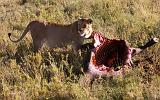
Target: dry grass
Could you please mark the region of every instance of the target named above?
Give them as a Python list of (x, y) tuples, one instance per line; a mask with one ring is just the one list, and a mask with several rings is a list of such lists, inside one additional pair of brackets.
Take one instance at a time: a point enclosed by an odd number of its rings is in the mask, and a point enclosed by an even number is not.
[(92, 18), (94, 22), (94, 29), (102, 32), (109, 38), (120, 38), (128, 40), (132, 46), (137, 46), (143, 44), (149, 37), (156, 37), (160, 38), (160, 4), (159, 0), (88, 0), (25, 0), (1, 0), (0, 3), (0, 49), (0, 99), (9, 100), (24, 100), (39, 99), (76, 100), (114, 100), (156, 100), (160, 99), (160, 45), (159, 43), (152, 47), (146, 50), (138, 56), (134, 57), (134, 61), (140, 60), (139, 61), (132, 70), (129, 71), (124, 79), (120, 77), (107, 78), (103, 79), (98, 79), (94, 81), (92, 86), (82, 86), (80, 83), (79, 78), (83, 77), (83, 73), (79, 74), (81, 71), (83, 57), (74, 55), (70, 49), (65, 53), (56, 53), (53, 57), (46, 47), (40, 52), (35, 55), (32, 51), (31, 39), (29, 33), (20, 43), (16, 44), (9, 41), (7, 34), (9, 32), (14, 33), (16, 38), (20, 35), (28, 23), (32, 20), (45, 20), (60, 23), (70, 23), (82, 16)]

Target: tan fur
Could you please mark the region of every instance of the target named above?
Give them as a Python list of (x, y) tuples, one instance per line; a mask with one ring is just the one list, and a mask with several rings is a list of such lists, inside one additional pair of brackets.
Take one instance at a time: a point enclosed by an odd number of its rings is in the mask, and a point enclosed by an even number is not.
[(83, 41), (83, 37), (80, 36), (80, 34), (83, 34), (89, 32), (89, 33), (92, 32), (92, 20), (90, 19), (80, 19), (69, 25), (64, 25), (52, 23), (49, 22), (33, 21), (29, 23), (21, 36), (18, 40), (12, 40), (10, 36), (11, 36), (11, 33), (8, 34), (10, 40), (15, 43), (21, 41), (28, 32), (30, 31), (33, 42), (33, 44), (35, 51), (39, 50), (46, 41), (47, 45), (51, 48), (60, 47), (66, 46), (67, 44), (71, 44), (75, 47), (73, 48), (76, 49), (81, 45)]

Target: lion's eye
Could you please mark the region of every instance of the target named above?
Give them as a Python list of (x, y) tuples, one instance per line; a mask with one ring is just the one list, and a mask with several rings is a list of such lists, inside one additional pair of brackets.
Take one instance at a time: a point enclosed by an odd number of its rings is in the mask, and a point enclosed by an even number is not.
[(83, 29), (86, 28), (86, 25), (83, 25), (82, 27)]

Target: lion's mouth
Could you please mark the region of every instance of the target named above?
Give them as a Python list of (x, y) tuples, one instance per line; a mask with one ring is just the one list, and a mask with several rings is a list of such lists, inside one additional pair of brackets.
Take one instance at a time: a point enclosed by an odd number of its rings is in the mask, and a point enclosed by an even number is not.
[(87, 38), (90, 38), (92, 33), (93, 32), (90, 32), (83, 37)]
[(79, 32), (81, 37), (85, 37), (86, 33)]
[(89, 33), (81, 32), (79, 31), (81, 37), (88, 38), (90, 38), (92, 34), (92, 31), (87, 32)]

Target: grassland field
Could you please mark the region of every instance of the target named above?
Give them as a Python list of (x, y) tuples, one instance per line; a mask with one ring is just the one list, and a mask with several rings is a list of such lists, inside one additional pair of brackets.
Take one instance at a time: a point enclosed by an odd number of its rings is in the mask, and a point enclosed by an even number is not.
[[(33, 20), (43, 20), (63, 24), (68, 24), (73, 22), (80, 17), (89, 18), (93, 19), (93, 29), (103, 33), (108, 38), (124, 39), (128, 41), (130, 45), (136, 47), (141, 45), (146, 42), (149, 38), (154, 37), (160, 38), (160, 0), (0, 0), (0, 100), (47, 100), (45, 99), (54, 100), (160, 100), (160, 44), (158, 43), (152, 47), (149, 48), (133, 58), (135, 65), (132, 69), (126, 72), (125, 78), (120, 77), (104, 78), (95, 79), (91, 86), (83, 86), (79, 79), (84, 75), (81, 69), (83, 60), (80, 50), (78, 55), (74, 55), (69, 45), (67, 52), (61, 54), (61, 48), (57, 48), (57, 52), (53, 57), (45, 45), (40, 52), (35, 54), (33, 52), (32, 40), (29, 33), (20, 43), (13, 43), (9, 40), (8, 35), (9, 32), (13, 33), (15, 38), (18, 38), (22, 33), (29, 22)], [(76, 74), (77, 70), (83, 74), (78, 75)]]

